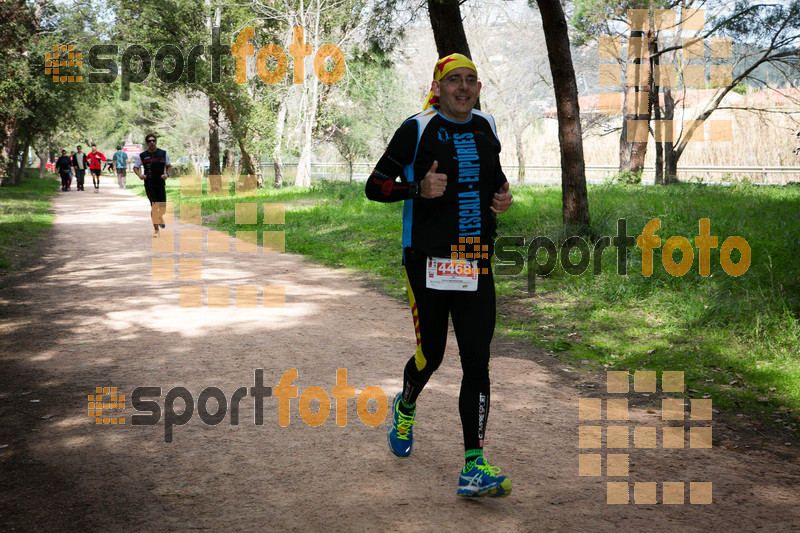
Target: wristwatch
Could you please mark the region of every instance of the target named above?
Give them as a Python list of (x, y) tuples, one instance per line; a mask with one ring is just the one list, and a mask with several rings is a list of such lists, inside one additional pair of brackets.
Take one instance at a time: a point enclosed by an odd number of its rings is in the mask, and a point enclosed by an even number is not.
[(411, 182), (408, 184), (409, 198), (421, 198), (421, 188), (419, 182)]

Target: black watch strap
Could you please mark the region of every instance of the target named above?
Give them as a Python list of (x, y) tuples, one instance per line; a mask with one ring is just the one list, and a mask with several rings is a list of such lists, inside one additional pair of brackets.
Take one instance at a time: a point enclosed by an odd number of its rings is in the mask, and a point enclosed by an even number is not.
[(411, 182), (408, 184), (409, 196), (411, 198), (421, 198), (421, 190), (419, 182)]

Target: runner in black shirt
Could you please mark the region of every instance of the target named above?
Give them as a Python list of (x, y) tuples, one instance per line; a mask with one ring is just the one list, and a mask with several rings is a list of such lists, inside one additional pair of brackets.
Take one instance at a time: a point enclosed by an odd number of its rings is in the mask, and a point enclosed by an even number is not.
[(62, 185), (61, 190), (65, 191), (69, 190), (70, 171), (71, 165), (71, 158), (66, 154), (66, 150), (62, 149), (60, 158), (56, 162), (56, 168), (60, 174)]
[(495, 295), (490, 263), (496, 227), (496, 214), (506, 212), (513, 200), (499, 161), (500, 145), (492, 116), (473, 109), (481, 87), (474, 64), (463, 55), (453, 54), (438, 61), (426, 110), (406, 120), (397, 131), (367, 182), (365, 195), (372, 200), (383, 202), (404, 201), (403, 258), (417, 339), (417, 351), (405, 366), (403, 391), (395, 397), (388, 437), (391, 450), (398, 456), (406, 457), (412, 452), (412, 435), (417, 397), (443, 359), (449, 315), (452, 319), (460, 352), (463, 375), (459, 399), (465, 449), (465, 467), (461, 472), (457, 493), (464, 496), (505, 496), (511, 493), (511, 481), (498, 468), (489, 466), (483, 456), (483, 444), (489, 407), (489, 348), (495, 325)]
[[(166, 200), (165, 181), (169, 176), (171, 165), (169, 158), (165, 150), (156, 148), (157, 138), (153, 135), (147, 135), (146, 140), (148, 149), (137, 156), (132, 169), (140, 179), (144, 181), (145, 190), (151, 205), (151, 219), (154, 228), (153, 237), (159, 237), (159, 227), (165, 228), (163, 217), (166, 210)], [(142, 167), (145, 173), (141, 172)]]

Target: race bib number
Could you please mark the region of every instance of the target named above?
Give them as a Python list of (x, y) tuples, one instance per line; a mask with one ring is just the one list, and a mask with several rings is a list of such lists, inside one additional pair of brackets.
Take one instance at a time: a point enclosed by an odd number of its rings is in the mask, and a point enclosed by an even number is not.
[(451, 259), (445, 258), (434, 258), (428, 257), (427, 261), (426, 278), (426, 287), (437, 290), (477, 291), (478, 285), (478, 279), (479, 269), (477, 265), (477, 260)]

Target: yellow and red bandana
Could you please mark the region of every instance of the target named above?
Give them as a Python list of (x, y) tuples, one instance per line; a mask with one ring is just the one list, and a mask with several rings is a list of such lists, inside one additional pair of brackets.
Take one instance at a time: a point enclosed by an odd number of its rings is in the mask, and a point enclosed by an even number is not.
[[(433, 75), (435, 81), (439, 81), (448, 73), (454, 69), (468, 67), (477, 74), (477, 69), (474, 64), (469, 58), (462, 54), (454, 53), (439, 59), (436, 64)], [(427, 109), (432, 106), (439, 103), (438, 97), (433, 94), (433, 86), (426, 99), (423, 110)]]

